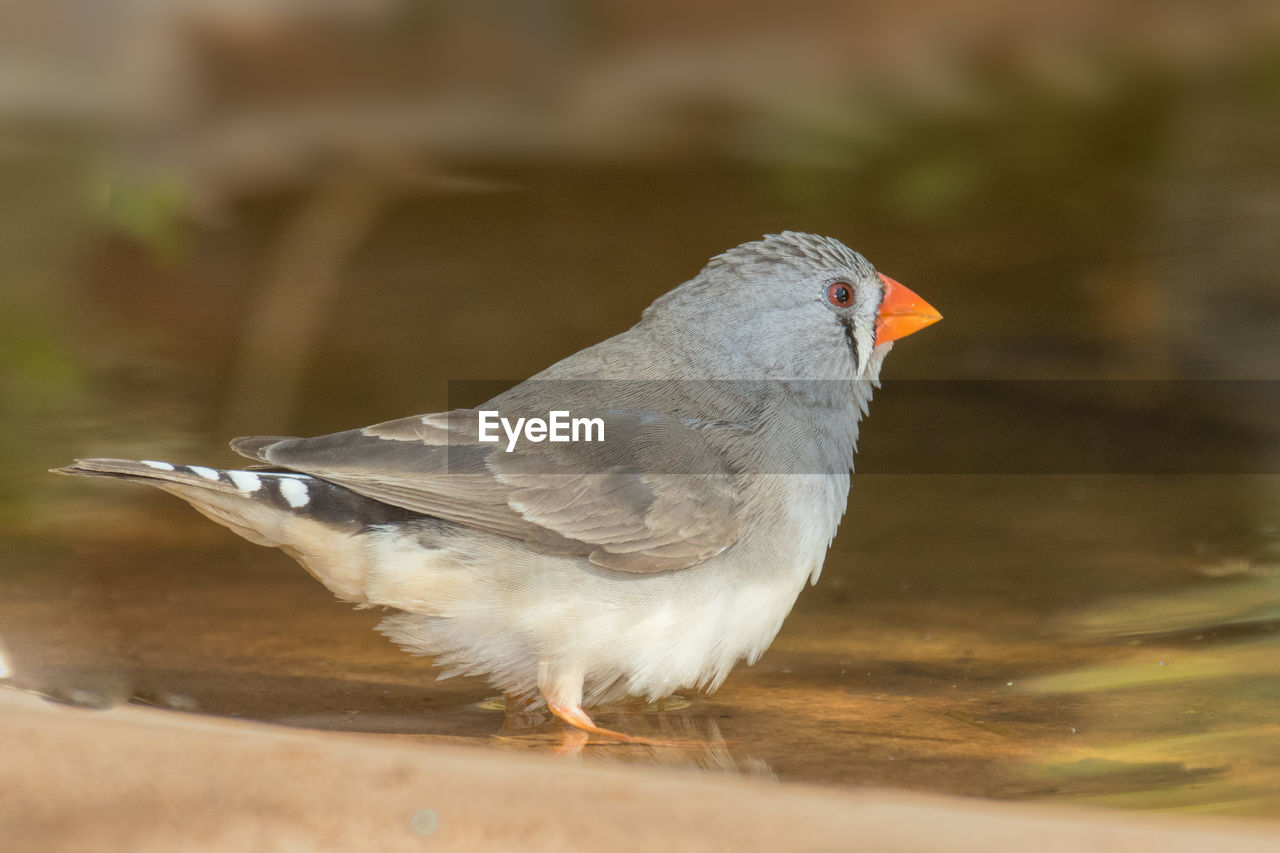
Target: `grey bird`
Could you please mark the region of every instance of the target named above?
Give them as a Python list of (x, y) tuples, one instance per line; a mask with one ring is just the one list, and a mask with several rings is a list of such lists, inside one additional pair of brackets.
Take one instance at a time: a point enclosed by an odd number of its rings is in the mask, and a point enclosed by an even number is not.
[[(596, 725), (583, 708), (633, 695), (653, 701), (682, 689), (715, 690), (742, 658), (753, 664), (773, 640), (807, 579), (815, 583), (847, 502), (858, 427), (893, 341), (941, 319), (937, 311), (836, 239), (786, 231), (715, 256), (697, 276), (657, 299), (629, 330), (574, 354), (476, 408), (416, 416), (315, 438), (246, 437), (231, 446), (263, 466), (232, 471), (154, 461), (83, 459), (57, 472), (133, 479), (169, 491), (252, 542), (282, 549), (344, 602), (390, 609), (378, 629), (411, 653), (432, 655), (446, 673), (483, 676), (524, 708), (542, 707), (580, 731), (629, 739)], [(560, 411), (584, 416), (579, 441), (555, 441), (528, 418)], [(519, 434), (483, 440), (481, 411), (526, 422)]]

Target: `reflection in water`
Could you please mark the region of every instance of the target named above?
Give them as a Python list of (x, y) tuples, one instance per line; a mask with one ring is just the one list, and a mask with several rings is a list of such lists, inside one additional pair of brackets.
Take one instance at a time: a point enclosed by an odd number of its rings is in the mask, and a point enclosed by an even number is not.
[(655, 707), (601, 707), (593, 710), (593, 719), (598, 718), (602, 726), (640, 740), (634, 744), (589, 737), (583, 732), (564, 726), (545, 713), (529, 712), (507, 714), (497, 738), (507, 746), (543, 748), (559, 739), (556, 754), (577, 755), (588, 749), (593, 758), (639, 765), (677, 767), (771, 778), (775, 777), (767, 763), (748, 754), (749, 745), (727, 741), (716, 719), (704, 716), (686, 701), (678, 703), (676, 710), (668, 710), (663, 701)]
[(1248, 560), (1238, 559), (1202, 566), (1200, 573), (1214, 580), (1212, 585), (1200, 584), (1195, 587), (1172, 592), (1123, 597), (1106, 601), (1082, 611), (1063, 615), (1058, 621), (1063, 633), (1083, 639), (1094, 638), (1100, 639), (1184, 634), (1191, 631), (1211, 631), (1230, 626), (1268, 628), (1269, 623), (1280, 623), (1280, 563), (1256, 563)]
[(1116, 639), (1123, 645), (1104, 662), (1043, 676), (1024, 682), (1024, 690), (1046, 695), (1085, 697), (1092, 717), (1130, 720), (1132, 729), (1112, 732), (1096, 743), (1037, 758), (1028, 769), (1028, 779), (1050, 786), (1056, 795), (1086, 802), (1147, 808), (1191, 808), (1251, 814), (1275, 813), (1280, 807), (1275, 778), (1280, 765), (1279, 728), (1273, 710), (1280, 697), (1280, 635), (1280, 566), (1237, 560), (1204, 568), (1217, 584), (1162, 595), (1128, 596), (1071, 615), (1060, 622), (1064, 635), (1083, 640)]

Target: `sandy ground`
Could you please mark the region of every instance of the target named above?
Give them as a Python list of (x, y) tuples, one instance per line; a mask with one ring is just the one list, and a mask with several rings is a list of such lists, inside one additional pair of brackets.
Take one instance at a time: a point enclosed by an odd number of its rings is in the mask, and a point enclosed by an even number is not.
[(230, 850), (359, 849), (384, 851), (509, 849), (788, 850), (983, 851), (1272, 851), (1280, 848), (1280, 825), (1195, 819), (909, 795), (875, 790), (839, 790), (685, 771), (607, 766), (576, 759), (474, 749), (381, 742), (377, 737), (289, 729), (128, 706), (94, 712), (55, 705), (23, 692), (0, 690), (0, 834), (9, 850)]

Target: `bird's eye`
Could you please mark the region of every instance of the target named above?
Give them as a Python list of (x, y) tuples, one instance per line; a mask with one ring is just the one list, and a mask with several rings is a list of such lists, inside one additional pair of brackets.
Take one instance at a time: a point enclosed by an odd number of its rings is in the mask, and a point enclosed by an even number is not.
[(830, 285), (827, 290), (827, 297), (830, 303), (838, 307), (845, 307), (852, 303), (852, 294), (850, 286), (846, 283), (842, 282), (837, 282)]

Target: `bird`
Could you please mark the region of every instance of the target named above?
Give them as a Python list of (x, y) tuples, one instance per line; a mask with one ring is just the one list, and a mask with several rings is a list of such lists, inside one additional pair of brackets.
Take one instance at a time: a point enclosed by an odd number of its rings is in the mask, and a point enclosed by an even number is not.
[[(715, 691), (741, 660), (753, 665), (772, 642), (806, 582), (816, 583), (847, 503), (859, 426), (893, 342), (942, 319), (936, 309), (835, 238), (784, 230), (713, 256), (697, 275), (656, 299), (633, 327), (563, 359), (479, 406), (407, 417), (311, 438), (258, 436), (235, 438), (230, 446), (255, 464), (231, 469), (157, 461), (85, 458), (53, 472), (139, 481), (170, 492), (251, 542), (281, 549), (343, 602), (385, 609), (377, 630), (412, 654), (432, 656), (442, 675), (483, 676), (521, 710), (547, 710), (582, 736), (636, 739), (596, 724), (586, 708), (633, 697), (653, 702), (681, 690)], [(559, 411), (562, 438), (570, 433), (565, 415), (584, 425), (576, 440), (549, 440)]]

